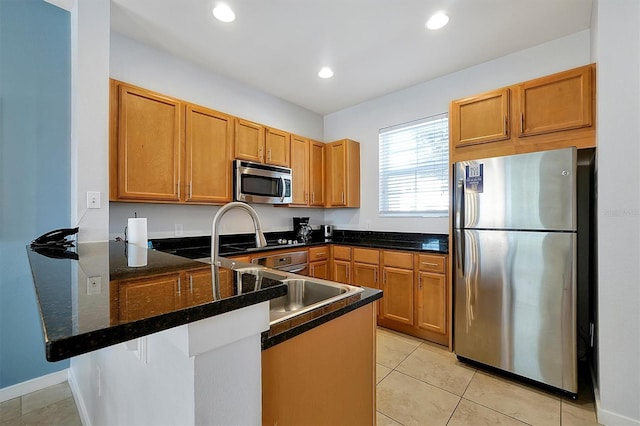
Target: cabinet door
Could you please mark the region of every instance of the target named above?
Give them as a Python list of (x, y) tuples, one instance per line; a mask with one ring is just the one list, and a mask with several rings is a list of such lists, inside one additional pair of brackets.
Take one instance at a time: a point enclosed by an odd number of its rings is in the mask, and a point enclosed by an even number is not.
[(446, 275), (427, 272), (419, 272), (418, 279), (417, 301), (418, 317), (418, 327), (424, 329), (442, 334), (447, 334), (446, 307), (447, 296), (446, 291)]
[[(183, 284), (179, 273), (177, 273), (136, 280), (122, 282), (118, 283), (118, 321), (127, 322), (147, 318), (173, 311), (181, 307), (182, 303), (182, 296)], [(113, 323), (115, 318), (111, 318)]]
[(212, 276), (211, 267), (186, 272), (186, 283), (184, 291), (186, 294), (186, 302), (187, 306), (191, 306), (198, 305), (210, 302), (214, 300), (214, 292), (212, 282)]
[(518, 104), (519, 136), (527, 136), (592, 126), (593, 112), (592, 92), (593, 88), (592, 66), (587, 66), (522, 83), (517, 86), (519, 100)]
[(320, 142), (312, 141), (310, 142), (309, 163), (309, 188), (310, 196), (309, 205), (314, 206), (324, 206), (325, 202), (325, 144)]
[(330, 143), (326, 148), (327, 160), (327, 166), (326, 175), (328, 184), (327, 191), (327, 200), (328, 206), (346, 206), (346, 189), (347, 185), (346, 181), (347, 177), (346, 160), (346, 143), (343, 141)]
[(412, 270), (401, 269), (392, 267), (383, 267), (383, 283), (382, 288), (384, 293), (382, 299), (381, 314), (383, 318), (405, 324), (410, 325), (414, 325), (414, 313), (413, 280), (414, 276)]
[(193, 105), (186, 105), (186, 141), (185, 180), (186, 186), (184, 200), (189, 202), (226, 203), (232, 201), (232, 169), (231, 154), (233, 143), (233, 131), (232, 118), (222, 113)]
[(378, 279), (379, 281), (379, 266), (370, 264), (355, 263), (353, 264), (354, 276), (352, 282), (352, 284), (359, 286), (374, 288), (379, 288)]
[(333, 272), (332, 277), (333, 281), (349, 284), (351, 283), (351, 261), (333, 260)]
[(265, 163), (282, 166), (289, 167), (290, 163), (290, 134), (286, 132), (274, 129), (266, 129), (265, 142), (266, 158)]
[(264, 127), (258, 124), (237, 118), (235, 120), (235, 158), (262, 163), (264, 159), (264, 148), (265, 132)]
[(310, 262), (309, 267), (309, 276), (322, 279), (329, 279), (329, 273), (328, 260), (318, 261)]
[(510, 94), (509, 88), (505, 88), (451, 102), (450, 123), (451, 144), (455, 147), (459, 147), (509, 139), (510, 135), (508, 122)]
[(117, 149), (117, 185), (116, 198), (123, 200), (180, 201), (180, 183), (182, 107), (180, 101), (148, 91), (120, 83), (118, 92)]
[(292, 204), (297, 205), (307, 205), (309, 201), (309, 140), (298, 136), (292, 135), (291, 140), (291, 158), (292, 180), (292, 196), (293, 200)]

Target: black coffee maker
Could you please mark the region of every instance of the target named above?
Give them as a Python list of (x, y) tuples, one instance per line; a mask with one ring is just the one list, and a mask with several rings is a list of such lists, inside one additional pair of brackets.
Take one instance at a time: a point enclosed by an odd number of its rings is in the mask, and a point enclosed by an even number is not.
[(309, 217), (293, 217), (293, 226), (295, 235), (297, 239), (304, 243), (308, 242), (311, 236), (311, 232), (312, 230), (309, 224)]

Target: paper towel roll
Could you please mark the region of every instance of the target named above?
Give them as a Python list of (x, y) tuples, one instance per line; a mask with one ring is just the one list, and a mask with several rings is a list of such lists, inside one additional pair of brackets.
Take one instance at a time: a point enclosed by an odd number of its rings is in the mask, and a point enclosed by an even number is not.
[(129, 218), (127, 228), (127, 239), (128, 243), (146, 248), (148, 244), (147, 233), (147, 218)]
[(129, 244), (127, 248), (128, 249), (127, 254), (128, 267), (141, 267), (147, 265), (147, 248), (136, 245)]

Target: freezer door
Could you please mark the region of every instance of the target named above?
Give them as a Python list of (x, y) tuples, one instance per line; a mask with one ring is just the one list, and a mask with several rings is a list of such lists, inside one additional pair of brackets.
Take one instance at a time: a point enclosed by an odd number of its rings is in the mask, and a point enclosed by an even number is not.
[(576, 148), (567, 148), (533, 153), (460, 162), (455, 164), (454, 228), (533, 230), (555, 230), (576, 231)]
[(577, 392), (576, 319), (576, 237), (575, 233), (522, 232), (455, 230), (454, 236), (454, 350), (457, 355), (495, 367), (571, 392)]

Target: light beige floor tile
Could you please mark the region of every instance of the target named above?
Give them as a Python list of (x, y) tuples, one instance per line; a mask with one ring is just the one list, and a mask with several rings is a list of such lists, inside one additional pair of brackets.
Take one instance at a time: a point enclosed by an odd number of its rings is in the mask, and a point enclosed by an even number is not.
[(393, 337), (399, 340), (403, 341), (416, 347), (425, 341), (419, 338), (402, 333), (382, 327), (377, 327), (377, 336), (383, 335)]
[(387, 416), (404, 425), (445, 425), (456, 407), (460, 398), (448, 392), (393, 370), (377, 387), (377, 410)]
[(407, 339), (390, 332), (382, 331), (377, 332), (376, 345), (376, 358), (377, 362), (387, 367), (392, 369), (396, 367), (412, 352), (420, 345), (421, 341)]
[(62, 382), (64, 383), (57, 384), (38, 391), (33, 392), (22, 397), (22, 414), (25, 414), (71, 397), (72, 395), (68, 382)]
[(19, 397), (0, 403), (0, 423), (19, 417), (21, 414), (21, 398)]
[(577, 401), (571, 401), (563, 398), (562, 402), (561, 417), (562, 426), (594, 426), (598, 425), (594, 403), (590, 401), (586, 401), (578, 399)]
[(24, 415), (20, 419), (20, 424), (25, 425), (72, 426), (80, 426), (82, 425), (75, 402), (72, 397), (71, 397), (47, 406), (30, 412)]
[(518, 426), (527, 424), (510, 417), (463, 398), (454, 412), (452, 417), (446, 426), (490, 426), (497, 425)]
[(464, 398), (470, 400), (524, 422), (534, 425), (560, 425), (560, 398), (556, 396), (528, 385), (498, 377), (491, 376), (481, 371), (477, 371), (471, 381), (464, 394)]
[(455, 394), (459, 396), (462, 396), (474, 373), (475, 369), (464, 364), (458, 361), (455, 355), (443, 349), (433, 347), (427, 344), (422, 344), (403, 361), (396, 369), (396, 370)]
[(376, 365), (376, 384), (380, 383), (381, 380), (389, 374), (392, 370), (378, 363)]
[(397, 422), (381, 413), (379, 412), (380, 411), (376, 412), (376, 422), (377, 426), (402, 426), (402, 424)]

